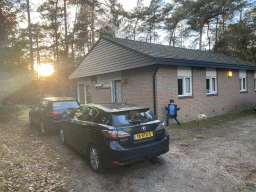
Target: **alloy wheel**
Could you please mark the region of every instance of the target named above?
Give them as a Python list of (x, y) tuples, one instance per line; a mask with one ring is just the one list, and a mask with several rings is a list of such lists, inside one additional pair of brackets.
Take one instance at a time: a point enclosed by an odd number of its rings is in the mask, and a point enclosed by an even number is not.
[(40, 126), (41, 132), (43, 135), (46, 135), (46, 132), (45, 127), (43, 121)]
[(64, 132), (61, 128), (60, 132), (60, 136), (59, 134), (60, 140), (61, 145), (62, 144), (66, 143), (65, 142)]
[(98, 173), (99, 172), (101, 171), (101, 163), (99, 154), (96, 148), (97, 147), (92, 146), (90, 152), (90, 165), (93, 171)]

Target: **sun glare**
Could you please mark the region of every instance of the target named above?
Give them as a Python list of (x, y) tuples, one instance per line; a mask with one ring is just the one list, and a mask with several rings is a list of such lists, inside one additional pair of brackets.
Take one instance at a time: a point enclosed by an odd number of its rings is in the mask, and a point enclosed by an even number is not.
[(53, 66), (49, 64), (41, 64), (40, 68), (39, 66), (38, 69), (38, 73), (42, 76), (47, 76), (51, 75), (54, 71)]

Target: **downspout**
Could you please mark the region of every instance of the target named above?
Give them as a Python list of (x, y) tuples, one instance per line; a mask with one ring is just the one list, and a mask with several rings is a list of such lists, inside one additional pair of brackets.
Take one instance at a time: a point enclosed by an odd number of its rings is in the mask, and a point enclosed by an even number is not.
[(157, 71), (158, 71), (159, 67), (158, 65), (157, 68), (156, 68), (154, 73), (153, 76), (153, 95), (154, 109), (154, 114), (156, 114), (156, 79), (155, 79)]

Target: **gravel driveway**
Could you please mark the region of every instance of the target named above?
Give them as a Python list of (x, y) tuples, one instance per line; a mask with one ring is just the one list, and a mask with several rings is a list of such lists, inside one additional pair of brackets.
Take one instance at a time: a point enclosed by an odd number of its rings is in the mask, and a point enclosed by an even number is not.
[[(60, 181), (61, 185), (53, 187), (45, 188), (43, 184), (38, 189), (42, 190), (57, 191), (153, 191), (227, 191), (256, 191), (256, 121), (255, 114), (252, 113), (244, 118), (240, 118), (230, 121), (223, 121), (216, 125), (211, 125), (192, 128), (181, 127), (181, 129), (170, 130), (170, 151), (162, 156), (153, 159), (140, 162), (119, 168), (107, 169), (102, 174), (96, 174), (89, 168), (89, 164), (83, 157), (67, 146), (59, 144), (58, 138), (57, 134), (45, 137), (41, 136), (39, 129), (29, 128), (27, 120), (16, 121), (16, 125), (10, 127), (23, 127), (16, 130), (22, 132), (21, 136), (25, 142), (30, 143), (31, 150), (37, 150), (29, 140), (38, 141), (41, 147), (45, 145), (48, 151), (54, 152), (54, 158), (57, 162), (57, 170), (65, 175), (66, 180)], [(36, 188), (30, 185), (28, 190), (32, 191)], [(12, 142), (7, 140), (5, 146), (9, 146)], [(1, 125), (1, 130), (5, 125)], [(3, 146), (3, 141), (0, 142)]]

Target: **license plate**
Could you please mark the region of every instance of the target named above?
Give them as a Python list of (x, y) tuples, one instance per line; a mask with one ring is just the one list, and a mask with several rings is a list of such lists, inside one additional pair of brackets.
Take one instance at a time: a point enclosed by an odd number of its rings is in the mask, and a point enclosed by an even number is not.
[(153, 131), (149, 131), (151, 132), (146, 132), (133, 135), (134, 140), (144, 139), (145, 138), (153, 137)]

